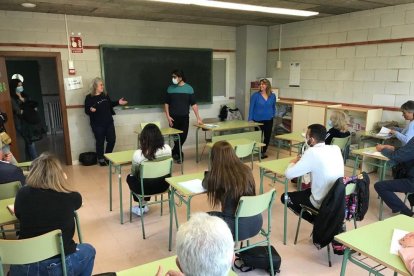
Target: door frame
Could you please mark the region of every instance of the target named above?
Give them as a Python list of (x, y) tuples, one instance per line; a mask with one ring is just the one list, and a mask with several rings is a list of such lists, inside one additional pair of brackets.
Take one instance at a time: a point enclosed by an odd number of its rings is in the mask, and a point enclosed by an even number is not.
[[(64, 88), (63, 72), (62, 68), (61, 53), (59, 52), (42, 52), (20, 51), (0, 51), (0, 57), (7, 59), (12, 57), (29, 58), (52, 58), (55, 60), (56, 72), (56, 76), (58, 83), (59, 96), (61, 112), (62, 116), (64, 141), (65, 155), (66, 165), (72, 165), (72, 159), (70, 143), (69, 134), (68, 122), (67, 109)], [(11, 111), (11, 101), (10, 94), (6, 93), (8, 97), (6, 97), (6, 110), (9, 112)], [(16, 139), (16, 135), (14, 127), (11, 132), (12, 139)], [(9, 118), (9, 122), (13, 122), (12, 126), (14, 125), (13, 120), (13, 113), (9, 113)], [(7, 85), (7, 91), (9, 88)]]

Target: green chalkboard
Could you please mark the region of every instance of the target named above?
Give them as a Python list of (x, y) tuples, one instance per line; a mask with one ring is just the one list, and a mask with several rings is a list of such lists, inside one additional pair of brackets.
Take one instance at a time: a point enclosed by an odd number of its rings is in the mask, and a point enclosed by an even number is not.
[(212, 49), (168, 48), (140, 47), (128, 47), (108, 45), (100, 45), (102, 73), (105, 83), (106, 90), (113, 101), (122, 97), (128, 101), (128, 106), (147, 107), (159, 106), (164, 104), (167, 87), (172, 84), (171, 79), (171, 72), (175, 69), (182, 69), (187, 79), (187, 83), (193, 87), (197, 103), (212, 103)]

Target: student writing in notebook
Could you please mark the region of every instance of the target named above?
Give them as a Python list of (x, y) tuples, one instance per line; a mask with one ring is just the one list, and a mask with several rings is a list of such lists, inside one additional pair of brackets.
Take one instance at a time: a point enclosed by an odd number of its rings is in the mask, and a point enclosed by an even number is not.
[[(203, 182), (203, 186), (207, 191), (208, 199), (212, 207), (221, 206), (221, 211), (215, 211), (209, 212), (209, 214), (220, 217), (228, 224), (234, 236), (235, 224), (235, 213), (240, 197), (245, 196), (252, 196), (256, 195), (255, 190), (255, 182), (250, 168), (241, 162), (241, 160), (237, 157), (233, 148), (227, 141), (220, 141), (215, 143), (211, 151), (211, 170), (207, 172)], [(256, 216), (245, 218), (240, 218), (239, 223), (239, 240), (243, 240), (247, 238), (255, 235), (260, 231), (262, 224), (262, 216), (260, 214)]]
[(406, 101), (401, 107), (402, 115), (404, 119), (409, 121), (407, 125), (404, 129), (400, 128), (395, 128), (390, 130), (390, 133), (394, 135), (401, 142), (403, 146), (408, 143), (409, 140), (413, 137), (414, 137), (414, 101)]

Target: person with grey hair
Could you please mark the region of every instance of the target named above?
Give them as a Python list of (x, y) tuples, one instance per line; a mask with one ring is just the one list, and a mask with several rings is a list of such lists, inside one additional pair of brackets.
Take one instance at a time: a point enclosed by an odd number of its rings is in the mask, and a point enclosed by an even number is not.
[[(175, 276), (227, 276), (231, 268), (234, 257), (234, 241), (230, 230), (226, 223), (221, 219), (217, 217), (208, 215), (207, 213), (197, 213), (192, 215), (189, 221), (181, 225), (177, 233), (176, 241), (177, 247), (177, 265), (182, 272), (173, 271), (169, 271), (164, 275)], [(162, 269), (160, 266), (156, 276), (162, 276)]]
[(409, 122), (405, 128), (395, 128), (390, 131), (391, 134), (395, 135), (395, 136), (402, 144), (402, 146), (406, 145), (411, 138), (414, 137), (414, 101), (409, 101), (405, 102), (401, 107), (402, 114), (404, 119), (409, 121)]
[(90, 123), (96, 142), (96, 151), (99, 165), (106, 167), (107, 163), (104, 157), (104, 143), (107, 142), (105, 153), (112, 153), (115, 144), (116, 138), (113, 116), (115, 113), (113, 107), (119, 105), (125, 105), (128, 103), (123, 97), (117, 101), (112, 101), (104, 89), (104, 84), (102, 79), (98, 77), (93, 79), (90, 90), (90, 93), (86, 96), (84, 105), (86, 114), (90, 116)]
[(25, 177), (22, 170), (18, 167), (11, 163), (13, 156), (11, 152), (3, 152), (3, 145), (1, 139), (0, 141), (0, 184), (2, 184), (15, 181), (19, 181), (23, 186), (25, 183)]

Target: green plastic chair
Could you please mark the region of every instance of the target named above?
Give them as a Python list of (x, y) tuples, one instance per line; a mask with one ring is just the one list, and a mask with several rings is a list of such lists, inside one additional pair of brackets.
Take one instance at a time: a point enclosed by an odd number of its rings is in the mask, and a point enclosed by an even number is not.
[(251, 156), (251, 167), (253, 170), (253, 158), (255, 146), (255, 142), (253, 140), (253, 142), (246, 144), (239, 145), (235, 147), (235, 152), (237, 157), (243, 160), (245, 157), (250, 156)]
[[(297, 228), (294, 243), (296, 246), (299, 231), (302, 218), (303, 212), (309, 212), (311, 215), (316, 216), (319, 214), (318, 210), (301, 204), (301, 208), (302, 208), (299, 216)], [(355, 191), (356, 185), (357, 184), (351, 183), (350, 183), (346, 185), (345, 192), (345, 196), (351, 195)], [(331, 259), (330, 251), (330, 247), (331, 246), (327, 245), (328, 260), (329, 266), (330, 267), (332, 266)], [(354, 223), (354, 227), (356, 230), (357, 226), (355, 215), (353, 218)]]
[(235, 249), (235, 253), (238, 253), (260, 245), (268, 245), (269, 258), (271, 273), (270, 275), (275, 275), (274, 272), (272, 257), (271, 252), (271, 245), (270, 240), (272, 220), (271, 212), (272, 210), (272, 206), (276, 193), (275, 189), (272, 189), (266, 193), (260, 195), (254, 196), (244, 196), (240, 198), (237, 209), (235, 215), (235, 241), (236, 245), (239, 243), (238, 232), (239, 219), (245, 217), (249, 217), (257, 215), (262, 213), (267, 209), (267, 215), (268, 219), (267, 224), (267, 230), (263, 229), (260, 230), (260, 234), (266, 239), (258, 241), (251, 245), (247, 239), (247, 246), (238, 248)]
[[(143, 210), (144, 206), (143, 201), (145, 196), (154, 196), (161, 195), (161, 199), (149, 202), (148, 201), (145, 205), (161, 204), (161, 217), (163, 213), (163, 202), (169, 202), (170, 196), (170, 190), (168, 189), (162, 193), (149, 195), (145, 194), (144, 187), (144, 179), (147, 179), (171, 176), (172, 172), (172, 167), (173, 161), (171, 157), (167, 157), (169, 158), (159, 160), (147, 161), (141, 163), (139, 167), (140, 181), (142, 194), (135, 193), (132, 191), (130, 191), (130, 222), (132, 222), (132, 199), (134, 194), (137, 197), (141, 212), (141, 216), (140, 216), (142, 228), (143, 239), (145, 239), (144, 216)], [(168, 193), (168, 199), (164, 200), (163, 195), (164, 193)], [(133, 173), (135, 173), (136, 168), (132, 168)], [(177, 222), (177, 216), (176, 219)]]
[[(20, 181), (13, 181), (15, 182), (3, 183), (5, 184), (0, 184), (0, 200), (17, 197), (16, 196), (18, 191), (21, 187), (21, 185)], [(15, 229), (7, 230), (4, 229), (4, 225), (2, 226), (0, 226), (0, 231), (2, 234), (4, 240), (6, 238), (5, 233), (8, 232), (15, 232), (18, 230), (15, 226)]]
[(54, 256), (60, 255), (61, 259), (63, 275), (67, 275), (64, 250), (61, 230), (55, 230), (33, 238), (18, 240), (0, 240), (0, 276), (4, 276), (3, 264), (10, 264), (19, 265), (32, 263), (42, 261)]
[(344, 161), (345, 164), (346, 162), (347, 152), (350, 144), (350, 140), (351, 136), (346, 136), (348, 137), (342, 138), (334, 137), (331, 142), (331, 145), (336, 145), (340, 148)]

